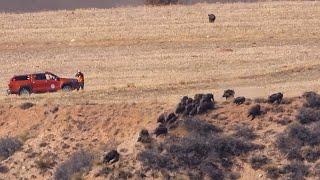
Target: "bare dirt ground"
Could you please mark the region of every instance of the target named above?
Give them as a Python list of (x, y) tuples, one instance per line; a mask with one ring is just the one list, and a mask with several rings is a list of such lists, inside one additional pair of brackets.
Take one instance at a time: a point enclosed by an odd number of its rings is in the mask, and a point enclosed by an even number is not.
[[(81, 69), (86, 75), (86, 91), (66, 94), (62, 93), (43, 94), (24, 98), (0, 95), (0, 136), (16, 136), (25, 141), (22, 149), (4, 162), (11, 170), (2, 177), (8, 179), (22, 178), (37, 179), (51, 179), (55, 167), (43, 173), (37, 167), (35, 162), (39, 156), (49, 152), (58, 152), (57, 163), (61, 163), (72, 153), (83, 148), (92, 150), (98, 154), (111, 147), (116, 147), (124, 157), (134, 154), (137, 136), (141, 128), (155, 129), (157, 117), (161, 112), (171, 110), (183, 95), (193, 95), (200, 92), (213, 92), (217, 101), (224, 107), (205, 116), (203, 118), (228, 130), (234, 125), (243, 122), (252, 123), (260, 137), (259, 143), (270, 144), (265, 153), (272, 150), (271, 144), (276, 133), (283, 131), (284, 127), (275, 122), (285, 116), (292, 119), (295, 115), (295, 110), (302, 104), (298, 100), (285, 107), (284, 114), (271, 113), (256, 121), (249, 121), (246, 117), (247, 106), (236, 106), (229, 104), (223, 104), (221, 96), (224, 89), (231, 88), (235, 90), (237, 95), (242, 95), (250, 98), (265, 97), (271, 93), (281, 91), (288, 97), (299, 96), (305, 91), (318, 90), (320, 86), (319, 82), (320, 52), (320, 2), (274, 2), (218, 4), (199, 4), (191, 6), (147, 7), (119, 8), (104, 10), (91, 9), (87, 10), (61, 11), (15, 14), (0, 14), (0, 60), (1, 78), (0, 91), (5, 92), (9, 79), (15, 74), (43, 71), (50, 71), (58, 75), (72, 77), (77, 69)], [(242, 179), (266, 178), (263, 173), (252, 169), (245, 162)], [(19, 109), (19, 104), (32, 101), (36, 106), (26, 110)], [(208, 24), (207, 13), (216, 13), (217, 19), (214, 24)], [(94, 177), (94, 170), (85, 176), (89, 180)], [(215, 114), (221, 114), (228, 119), (221, 121)], [(276, 162), (281, 164), (280, 158), (276, 157)], [(270, 137), (264, 134), (271, 130)], [(52, 110), (58, 107), (58, 111)]]

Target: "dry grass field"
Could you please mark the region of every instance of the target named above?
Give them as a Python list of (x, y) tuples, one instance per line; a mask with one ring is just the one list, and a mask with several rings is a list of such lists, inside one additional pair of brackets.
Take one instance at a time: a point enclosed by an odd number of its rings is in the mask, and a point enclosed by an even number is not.
[[(298, 97), (305, 91), (318, 91), (320, 87), (320, 1), (281, 2), (269, 2), (213, 4), (198, 4), (190, 6), (136, 7), (105, 9), (86, 9), (71, 11), (55, 11), (15, 14), (4, 13), (0, 15), (0, 179), (52, 179), (60, 166), (76, 152), (85, 148), (96, 156), (91, 168), (84, 173), (72, 174), (75, 179), (125, 179), (132, 175), (130, 179), (141, 179), (143, 174), (148, 179), (165, 179), (167, 174), (162, 171), (143, 171), (142, 164), (136, 157), (145, 147), (136, 141), (140, 131), (143, 127), (152, 132), (157, 126), (157, 118), (160, 113), (173, 111), (175, 106), (182, 96), (213, 92), (217, 102), (215, 110), (193, 117), (207, 126), (214, 125), (222, 129), (221, 137), (229, 137), (236, 142), (254, 143), (265, 146), (263, 149), (241, 153), (237, 156), (228, 157), (233, 166), (225, 169), (227, 173), (238, 172), (239, 179), (266, 179), (272, 168), (284, 169), (292, 175), (290, 168), (285, 168), (291, 161), (274, 145), (278, 135), (291, 130), (289, 124), (300, 120), (297, 116), (305, 105), (304, 98)], [(63, 77), (73, 77), (77, 69), (81, 69), (86, 75), (86, 89), (82, 92), (42, 94), (28, 97), (5, 96), (8, 80), (15, 74), (20, 74), (43, 71), (50, 71)], [(20, 149), (6, 159), (2, 159), (3, 145), (1, 137), (17, 137), (22, 143)], [(234, 89), (237, 95), (251, 98), (245, 104), (238, 106), (222, 99), (222, 91), (228, 88)], [(234, 129), (239, 124), (252, 128), (257, 138), (249, 141), (233, 137)], [(113, 165), (105, 165), (99, 158), (108, 150), (114, 148), (120, 152), (120, 162)], [(274, 105), (253, 99), (260, 97), (266, 97), (273, 92), (284, 92), (285, 100), (281, 105)], [(271, 159), (269, 165), (260, 169), (254, 169), (248, 157), (262, 154)], [(188, 137), (188, 131), (177, 125), (177, 129), (169, 129), (169, 136), (157, 138), (153, 136), (155, 143), (166, 141), (173, 136)], [(246, 117), (249, 106), (260, 102), (264, 113), (252, 121)], [(310, 163), (310, 173), (301, 177), (316, 178), (320, 171), (320, 155), (317, 162)], [(185, 172), (173, 172), (172, 178), (188, 179)], [(213, 25), (208, 23), (207, 13), (213, 13), (218, 17)], [(318, 107), (307, 107), (311, 114), (317, 117), (320, 113)], [(320, 104), (320, 96), (315, 96), (315, 106)], [(305, 125), (314, 134), (317, 127)], [(310, 143), (289, 136), (300, 143)], [(301, 152), (310, 146), (300, 146)], [(184, 122), (184, 117), (179, 115), (179, 121)], [(25, 108), (27, 102), (33, 102), (29, 107)], [(317, 141), (314, 145), (320, 149), (320, 145)]]
[[(15, 74), (42, 71), (51, 71), (62, 76), (73, 76), (77, 69), (81, 69), (87, 77), (86, 91), (80, 95), (74, 95), (73, 99), (80, 99), (100, 100), (161, 99), (176, 98), (184, 94), (190, 94), (200, 91), (207, 91), (220, 92), (226, 88), (233, 88), (239, 93), (250, 97), (265, 96), (274, 91), (281, 91), (291, 95), (298, 95), (305, 90), (318, 89), (320, 76), (319, 69), (320, 7), (320, 2), (267, 2), (263, 3), (201, 4), (190, 6), (148, 7), (120, 8), (104, 10), (95, 9), (89, 10), (62, 11), (16, 14), (0, 14), (0, 58), (1, 64), (0, 91), (5, 92), (8, 80)], [(208, 23), (207, 13), (214, 13), (218, 16), (215, 24)], [(60, 98), (59, 94), (53, 98)], [(41, 95), (34, 98), (42, 98)]]

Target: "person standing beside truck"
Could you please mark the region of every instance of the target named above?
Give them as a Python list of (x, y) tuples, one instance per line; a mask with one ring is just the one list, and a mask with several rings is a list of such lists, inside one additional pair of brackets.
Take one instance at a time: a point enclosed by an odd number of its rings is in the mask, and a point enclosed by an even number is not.
[(79, 87), (82, 91), (84, 88), (84, 74), (79, 70), (78, 70), (75, 76), (77, 78), (79, 85)]

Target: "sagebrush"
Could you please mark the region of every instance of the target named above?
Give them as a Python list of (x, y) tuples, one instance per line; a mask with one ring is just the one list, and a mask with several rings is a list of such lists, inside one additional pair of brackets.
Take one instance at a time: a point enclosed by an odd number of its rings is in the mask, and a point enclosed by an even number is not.
[(84, 171), (89, 169), (90, 168), (92, 164), (93, 156), (89, 153), (82, 150), (72, 154), (70, 158), (61, 164), (56, 170), (54, 174), (54, 179), (59, 180), (68, 180), (76, 174)]
[(9, 157), (15, 153), (18, 150), (22, 147), (22, 143), (19, 139), (12, 137), (5, 137), (0, 139), (0, 157), (5, 159)]

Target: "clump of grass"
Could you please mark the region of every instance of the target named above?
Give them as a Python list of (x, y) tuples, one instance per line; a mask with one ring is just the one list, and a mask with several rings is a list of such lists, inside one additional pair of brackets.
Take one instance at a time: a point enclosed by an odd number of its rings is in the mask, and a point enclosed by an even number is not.
[(306, 146), (301, 149), (301, 154), (303, 158), (304, 159), (308, 161), (309, 162), (316, 162), (320, 157), (320, 148), (318, 147)]
[(259, 169), (270, 162), (271, 161), (267, 156), (263, 155), (254, 155), (256, 156), (252, 156), (250, 159), (250, 163), (252, 168), (255, 169)]
[(296, 118), (297, 118), (298, 121), (302, 124), (307, 124), (313, 122), (319, 121), (320, 119), (320, 110), (315, 109), (311, 108), (303, 107), (299, 110), (299, 112)]
[(203, 172), (212, 179), (224, 179), (225, 176), (223, 170), (222, 170), (215, 164), (211, 162), (204, 162), (206, 163), (202, 163), (200, 167), (200, 171)]
[(320, 108), (320, 95), (314, 92), (307, 92), (303, 94), (303, 97), (307, 98), (306, 99), (306, 103), (304, 105), (305, 107), (314, 108)]
[[(301, 160), (305, 159), (309, 161), (313, 161), (316, 158), (318, 158), (318, 153), (316, 146), (320, 145), (320, 122), (316, 122), (311, 125), (308, 125), (308, 126), (296, 123), (289, 126), (288, 127), (283, 133), (279, 134), (277, 138), (275, 143), (278, 148), (282, 153), (286, 155), (289, 160)], [(312, 151), (308, 150), (307, 146), (311, 146)], [(306, 147), (303, 149), (301, 148)]]
[(180, 121), (180, 126), (183, 126), (188, 132), (205, 136), (205, 135), (209, 135), (213, 133), (219, 133), (223, 131), (218, 127), (207, 122), (195, 119), (185, 119), (187, 120)]
[(250, 140), (251, 140), (255, 139), (257, 135), (255, 133), (253, 128), (248, 125), (238, 125), (240, 126), (236, 126), (235, 129), (234, 135), (235, 137), (244, 138)]
[(142, 162), (143, 162), (144, 165), (152, 169), (154, 169), (159, 170), (163, 168), (166, 169), (172, 168), (172, 169), (176, 168), (172, 165), (174, 164), (170, 164), (170, 158), (163, 155), (161, 155), (159, 151), (155, 149), (147, 149), (149, 150), (142, 151), (142, 152), (138, 154), (138, 160)]
[(280, 168), (279, 167), (272, 165), (270, 165), (265, 168), (265, 169), (267, 177), (268, 178), (272, 179), (276, 179), (279, 178), (279, 177), (281, 174), (282, 173)]
[(303, 125), (298, 124), (295, 124), (291, 125), (286, 129), (284, 133), (279, 134), (277, 138), (275, 143), (277, 147), (280, 151), (281, 152), (286, 155), (289, 160), (294, 159), (302, 159), (300, 152), (301, 147), (303, 146), (310, 136), (310, 131), (303, 126)]
[(309, 172), (309, 166), (306, 166), (303, 162), (297, 161), (295, 161), (291, 162), (291, 163), (281, 167), (278, 167), (274, 165), (270, 165), (265, 168), (266, 174), (267, 174), (267, 178), (273, 179), (277, 179), (282, 175), (288, 178), (283, 178), (285, 179), (304, 179), (305, 176), (308, 176)]
[(5, 137), (0, 139), (0, 158), (2, 159), (6, 159), (12, 155), (22, 147), (22, 142), (16, 138), (12, 137)]
[(277, 123), (283, 125), (283, 126), (286, 125), (290, 124), (292, 121), (293, 120), (286, 118), (285, 118), (278, 120)]
[(47, 153), (42, 156), (37, 160), (36, 159), (35, 163), (37, 166), (41, 171), (41, 172), (45, 172), (49, 169), (51, 169), (57, 164), (56, 160), (57, 158), (56, 154), (49, 152)]
[(320, 174), (320, 162), (316, 163), (313, 169), (314, 174)]
[(75, 175), (83, 172), (87, 170), (91, 167), (92, 163), (93, 157), (90, 153), (88, 153), (82, 150), (81, 151), (75, 152), (75, 153), (71, 155), (71, 157), (58, 166), (54, 174), (54, 179), (59, 180), (68, 180), (75, 176)]
[(9, 168), (5, 166), (1, 165), (0, 166), (0, 173), (4, 174), (8, 172), (9, 170)]
[(282, 170), (285, 175), (286, 173), (288, 177), (289, 175), (289, 179), (302, 179), (309, 174), (309, 167), (307, 166), (302, 162), (298, 161), (295, 161), (291, 163), (285, 166), (284, 166)]

